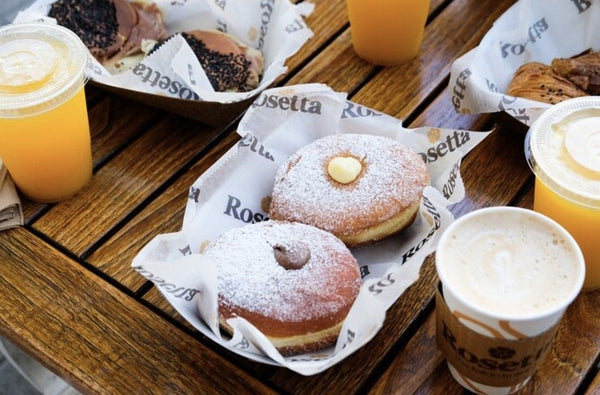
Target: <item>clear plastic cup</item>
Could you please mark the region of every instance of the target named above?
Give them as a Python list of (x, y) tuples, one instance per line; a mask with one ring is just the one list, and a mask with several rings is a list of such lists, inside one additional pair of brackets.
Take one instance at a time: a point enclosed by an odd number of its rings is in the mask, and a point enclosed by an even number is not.
[(374, 64), (383, 65), (396, 65), (410, 60), (418, 54), (422, 40), (426, 21), (430, 5), (430, 0), (347, 0), (347, 8), (350, 24), (353, 47), (357, 54), (362, 58)]
[(34, 24), (17, 24), (0, 27), (0, 155), (16, 185), (22, 193), (33, 200), (44, 202), (56, 202), (72, 196), (88, 182), (92, 173), (92, 158), (89, 125), (84, 91), (90, 59), (88, 50), (78, 37), (68, 29), (55, 25), (38, 23)]
[(586, 277), (583, 289), (588, 290), (600, 288), (600, 244), (597, 239), (600, 232), (600, 97), (583, 97), (564, 101), (546, 110), (531, 127), (525, 141), (525, 152), (528, 163), (535, 174), (534, 210), (544, 214), (554, 219), (569, 231), (577, 241), (583, 252), (586, 264)]

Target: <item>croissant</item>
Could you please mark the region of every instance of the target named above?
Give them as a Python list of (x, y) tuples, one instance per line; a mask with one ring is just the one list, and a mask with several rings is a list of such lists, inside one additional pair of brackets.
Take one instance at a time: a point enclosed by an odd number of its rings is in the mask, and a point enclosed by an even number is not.
[(512, 80), (507, 89), (507, 94), (517, 97), (521, 97), (551, 104), (555, 104), (567, 99), (582, 96), (587, 96), (586, 92), (581, 89), (568, 79), (555, 72), (552, 67), (538, 62), (530, 62), (519, 67), (516, 71)]

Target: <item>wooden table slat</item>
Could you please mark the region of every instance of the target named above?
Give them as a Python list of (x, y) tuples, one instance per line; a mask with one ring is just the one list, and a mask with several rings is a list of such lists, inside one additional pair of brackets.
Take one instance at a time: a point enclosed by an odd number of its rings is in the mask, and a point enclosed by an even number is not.
[(98, 249), (88, 257), (87, 261), (129, 288), (135, 291), (146, 281), (141, 276), (131, 269), (131, 262), (140, 249), (156, 236), (163, 233), (177, 232), (181, 229), (189, 188), (196, 179), (205, 171), (239, 139), (237, 134), (231, 133), (162, 193), (157, 199), (152, 202)]
[[(95, 87), (86, 87), (86, 95), (89, 90), (94, 99), (98, 99), (96, 103), (90, 108), (88, 116), (90, 124), (90, 131), (92, 143), (92, 155), (95, 168), (110, 155), (140, 134), (153, 122), (160, 116), (161, 112), (139, 104), (130, 102), (120, 97), (103, 95)], [(45, 206), (24, 198), (23, 203), (23, 209), (26, 222), (39, 210)]]
[(95, 243), (154, 192), (197, 153), (200, 147), (207, 144), (218, 132), (212, 131), (205, 126), (171, 116), (158, 123), (98, 171), (98, 175), (93, 177), (89, 185), (74, 197), (56, 205), (40, 219), (33, 224), (34, 228), (43, 233), (74, 253), (79, 256)]
[[(25, 230), (22, 228), (0, 233), (0, 288), (7, 291), (0, 293), (0, 334), (17, 344), (30, 343), (26, 350), (47, 366), (81, 390), (108, 393), (192, 393), (209, 387), (222, 392), (234, 391), (249, 392), (250, 386), (257, 392), (268, 392), (268, 388), (252, 377), (236, 369), (229, 363), (205, 348), (199, 347), (194, 339), (170, 325), (81, 266), (62, 255)], [(231, 371), (215, 382), (213, 377)]]
[(600, 361), (596, 366), (596, 373), (594, 378), (592, 382), (589, 386), (585, 391), (585, 395), (595, 395), (600, 394)]

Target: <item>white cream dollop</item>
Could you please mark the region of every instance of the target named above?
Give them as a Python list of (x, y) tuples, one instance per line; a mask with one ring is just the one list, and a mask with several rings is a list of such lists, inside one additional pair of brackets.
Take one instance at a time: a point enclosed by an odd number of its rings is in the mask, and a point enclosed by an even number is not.
[(329, 162), (327, 171), (330, 177), (336, 181), (343, 184), (348, 184), (356, 180), (358, 176), (362, 170), (362, 165), (360, 161), (352, 157), (343, 157), (335, 157)]

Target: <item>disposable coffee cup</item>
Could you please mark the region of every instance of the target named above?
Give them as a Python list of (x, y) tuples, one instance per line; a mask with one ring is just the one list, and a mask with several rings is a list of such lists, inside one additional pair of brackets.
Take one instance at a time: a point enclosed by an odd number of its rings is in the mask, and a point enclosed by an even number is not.
[(581, 291), (585, 275), (583, 254), (572, 236), (554, 220), (531, 210), (512, 207), (494, 207), (474, 211), (456, 220), (441, 236), (436, 253), (436, 268), (442, 285), (436, 300), (436, 332), (437, 344), (445, 358), (452, 376), (465, 388), (473, 392), (491, 394), (506, 394), (514, 392), (525, 386), (546, 354), (565, 310)]

